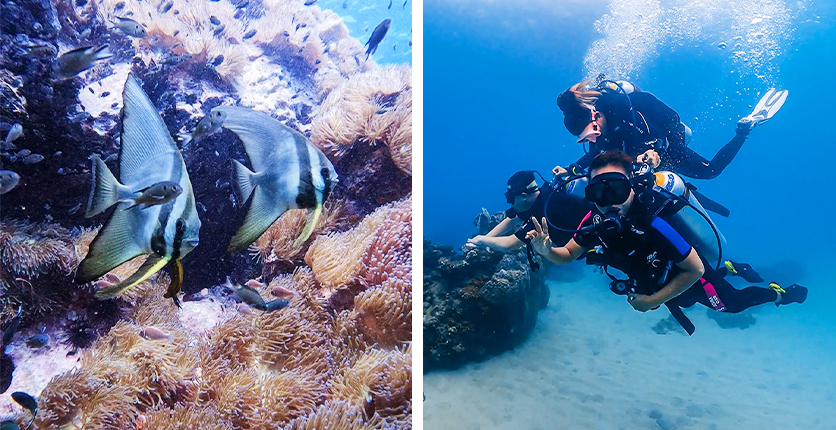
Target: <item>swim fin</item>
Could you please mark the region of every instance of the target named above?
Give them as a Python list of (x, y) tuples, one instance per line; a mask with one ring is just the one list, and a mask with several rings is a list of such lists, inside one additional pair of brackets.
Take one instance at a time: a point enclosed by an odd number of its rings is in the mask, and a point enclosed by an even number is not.
[(747, 131), (751, 131), (756, 126), (766, 122), (774, 116), (780, 109), (786, 101), (788, 94), (788, 90), (777, 90), (773, 88), (768, 90), (764, 96), (760, 100), (751, 113), (738, 121), (738, 127)]
[(730, 260), (725, 262), (725, 267), (728, 273), (732, 275), (736, 275), (751, 283), (759, 283), (764, 282), (763, 278), (747, 263), (734, 262)]

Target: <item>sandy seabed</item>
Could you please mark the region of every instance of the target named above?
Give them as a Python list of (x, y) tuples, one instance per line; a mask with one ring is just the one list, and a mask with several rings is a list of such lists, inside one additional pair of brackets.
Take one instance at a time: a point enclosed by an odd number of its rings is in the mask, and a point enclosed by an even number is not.
[(550, 283), (552, 294), (549, 307), (540, 313), (538, 324), (530, 339), (523, 346), (482, 363), (471, 364), (455, 371), (432, 372), (424, 376), (424, 428), (436, 430), (502, 429), (539, 430), (564, 429), (707, 429), (810, 430), (836, 429), (836, 319), (832, 314), (833, 293), (817, 294), (816, 288), (831, 288), (824, 276), (810, 288), (810, 298), (805, 304), (776, 307), (769, 303), (756, 309), (756, 324), (744, 330), (720, 328), (700, 304), (686, 311), (698, 329), (692, 338), (680, 333), (656, 334), (651, 328), (670, 313), (664, 308), (644, 314), (636, 313), (622, 297), (609, 293), (605, 276), (593, 274), (589, 269), (580, 283)]

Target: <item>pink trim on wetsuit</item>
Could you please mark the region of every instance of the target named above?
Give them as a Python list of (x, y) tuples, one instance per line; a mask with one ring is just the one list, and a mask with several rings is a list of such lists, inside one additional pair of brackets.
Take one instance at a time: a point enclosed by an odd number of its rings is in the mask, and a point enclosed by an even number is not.
[(580, 230), (582, 227), (585, 221), (588, 220), (591, 215), (592, 211), (590, 210), (581, 221), (576, 230)]
[(725, 306), (719, 297), (712, 283), (711, 283), (704, 278), (700, 278), (700, 282), (705, 292), (710, 303), (715, 310), (721, 312), (726, 310)]

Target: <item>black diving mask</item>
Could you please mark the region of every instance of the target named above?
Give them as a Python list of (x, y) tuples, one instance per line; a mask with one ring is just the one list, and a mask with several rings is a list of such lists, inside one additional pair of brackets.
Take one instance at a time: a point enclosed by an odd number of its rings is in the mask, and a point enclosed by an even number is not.
[(604, 207), (623, 203), (629, 198), (632, 187), (630, 179), (622, 173), (616, 172), (611, 172), (598, 175), (591, 179), (585, 188), (585, 195), (586, 199), (600, 206)]
[(513, 205), (515, 201), (515, 197), (519, 195), (527, 195), (532, 194), (540, 190), (537, 186), (530, 188), (518, 192), (514, 192), (509, 189), (504, 194), (506, 198), (507, 203)]

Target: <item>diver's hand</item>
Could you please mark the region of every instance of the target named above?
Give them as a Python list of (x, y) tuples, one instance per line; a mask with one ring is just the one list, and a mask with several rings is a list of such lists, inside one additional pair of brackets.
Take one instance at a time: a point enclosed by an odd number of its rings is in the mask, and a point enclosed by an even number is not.
[(654, 150), (650, 149), (641, 154), (637, 157), (636, 161), (640, 163), (645, 163), (649, 165), (654, 169), (658, 168), (661, 163), (661, 158), (659, 154)]
[(553, 245), (548, 235), (547, 230), (542, 227), (547, 225), (547, 221), (544, 216), (542, 220), (542, 226), (535, 217), (531, 217), (535, 228), (527, 233), (526, 238), (530, 240), (533, 248), (538, 254), (545, 255), (550, 251)]
[(645, 312), (652, 309), (658, 308), (661, 305), (649, 295), (637, 294), (632, 293), (628, 295), (628, 303), (636, 310), (641, 312)]
[(485, 246), (486, 244), (484, 239), (487, 237), (484, 235), (477, 235), (472, 238), (468, 239), (465, 245), (465, 246), (470, 247), (472, 247)]
[(557, 167), (553, 168), (552, 172), (555, 177), (563, 177), (568, 176), (568, 170), (560, 166), (555, 166)]

